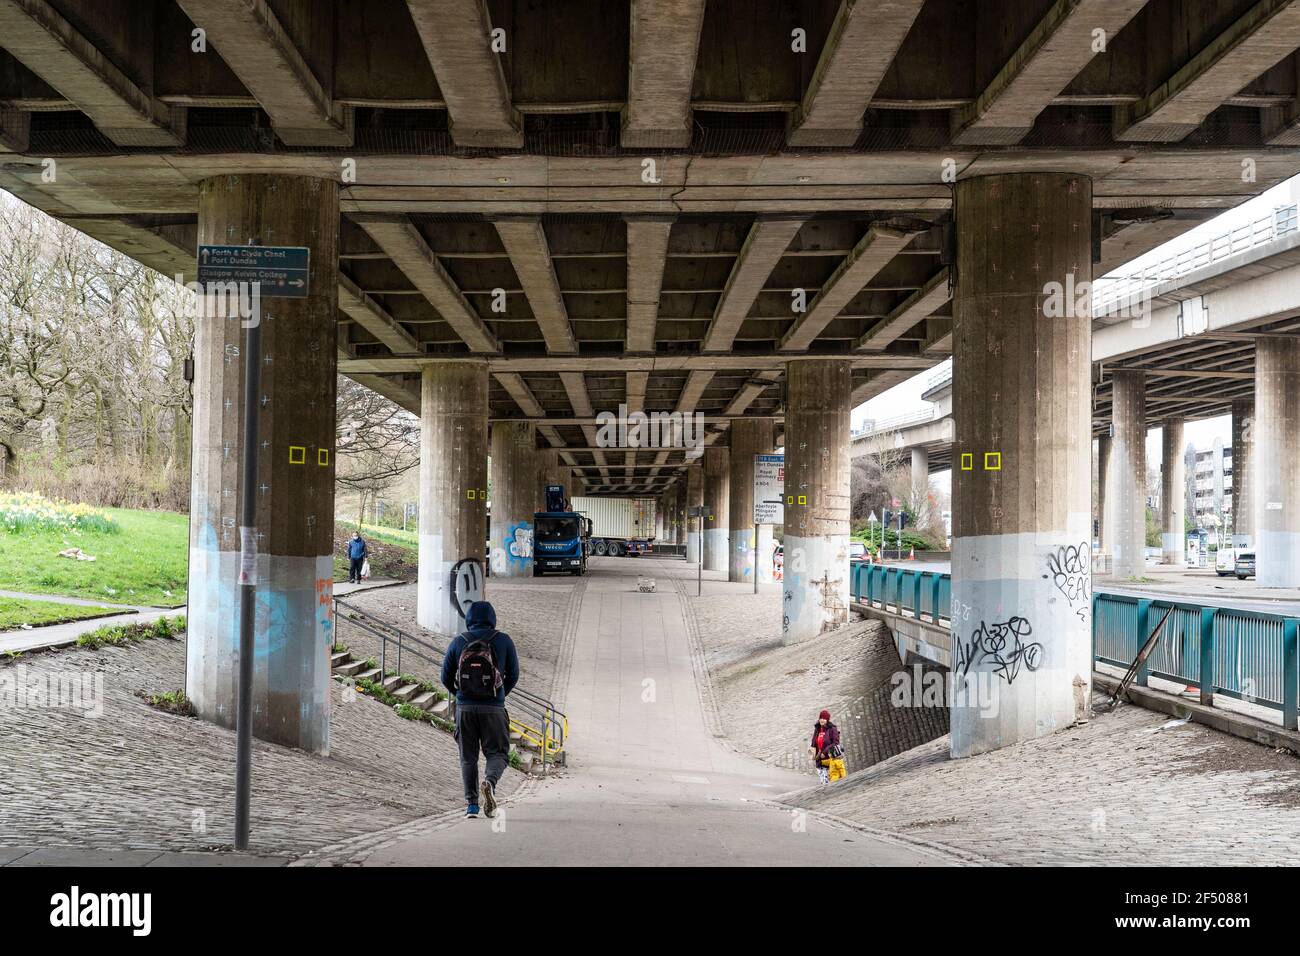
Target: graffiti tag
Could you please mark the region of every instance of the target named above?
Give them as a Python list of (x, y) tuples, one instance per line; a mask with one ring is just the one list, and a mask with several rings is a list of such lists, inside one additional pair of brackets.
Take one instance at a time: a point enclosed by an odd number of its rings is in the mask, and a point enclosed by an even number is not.
[(1023, 638), (1032, 635), (1032, 625), (1024, 617), (1014, 616), (1005, 622), (990, 624), (982, 621), (967, 642), (955, 636), (956, 668), (964, 678), (972, 667), (988, 664), (989, 669), (1010, 685), (1023, 669), (1034, 672), (1041, 663), (1043, 649), (1040, 643), (1024, 643)]
[(479, 559), (466, 557), (461, 559), (452, 566), (450, 591), (451, 601), (459, 616), (464, 619), (471, 604), (484, 599), (484, 570)]
[(1048, 555), (1047, 568), (1053, 584), (1062, 593), (1081, 620), (1086, 620), (1090, 600), (1091, 566), (1090, 548), (1085, 541), (1076, 546), (1070, 545), (1061, 546)]

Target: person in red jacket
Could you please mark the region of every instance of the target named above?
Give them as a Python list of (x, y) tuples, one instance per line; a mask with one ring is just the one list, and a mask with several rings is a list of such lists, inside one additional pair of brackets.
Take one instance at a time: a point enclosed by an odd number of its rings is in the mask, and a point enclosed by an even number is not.
[(814, 726), (809, 751), (815, 762), (820, 781), (824, 784), (842, 779), (846, 774), (839, 728), (831, 722), (829, 710), (822, 710)]

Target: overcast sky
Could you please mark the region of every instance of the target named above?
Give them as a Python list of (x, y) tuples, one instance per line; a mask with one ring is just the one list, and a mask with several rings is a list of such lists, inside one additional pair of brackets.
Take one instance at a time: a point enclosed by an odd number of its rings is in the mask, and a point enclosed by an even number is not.
[[(1204, 223), (1111, 272), (1107, 276), (1119, 276), (1136, 273), (1155, 265), (1168, 256), (1270, 214), (1275, 207), (1288, 205), (1300, 199), (1300, 175), (1274, 187), (1257, 197)], [(952, 364), (950, 359), (933, 369), (924, 371), (855, 408), (852, 414), (852, 427), (858, 430), (867, 419), (879, 420), (922, 410), (931, 405), (920, 398), (929, 378)], [(1185, 442), (1201, 448), (1209, 448), (1216, 439), (1230, 445), (1231, 437), (1230, 415), (1186, 423)], [(1161, 460), (1161, 430), (1153, 429), (1148, 432), (1147, 455), (1149, 467), (1157, 467)], [(949, 473), (935, 476), (935, 483), (945, 488), (949, 486)]]

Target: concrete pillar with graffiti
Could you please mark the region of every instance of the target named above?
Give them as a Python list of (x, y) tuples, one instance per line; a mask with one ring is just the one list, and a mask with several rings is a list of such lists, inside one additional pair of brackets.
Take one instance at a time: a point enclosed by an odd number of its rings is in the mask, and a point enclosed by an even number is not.
[[(1091, 442), (1091, 184), (1087, 177), (1058, 172), (975, 177), (957, 182), (955, 200), (957, 238), (953, 333), (954, 465), (952, 475), (953, 546), (951, 606), (951, 754), (963, 758), (1063, 729), (1088, 712), (1091, 683)], [(1127, 467), (1117, 439), (1110, 470)]]
[(501, 421), (494, 424), (491, 430), (491, 503), (489, 553), (492, 575), (504, 578), (533, 576), (533, 522), (537, 504), (539, 464), (534, 423)]
[(730, 482), (729, 451), (728, 447), (710, 446), (704, 450), (704, 502), (707, 512), (703, 520), (703, 565), (706, 570), (725, 571), (728, 565), (729, 535), (729, 486)]
[[(324, 179), (264, 174), (219, 176), (201, 182), (198, 197), (198, 244), (205, 247), (287, 247), (307, 263), (307, 275), (290, 295), (241, 280), (216, 282), (226, 290), (205, 287), (204, 313), (196, 323), (186, 691), (200, 717), (227, 727), (234, 727), (239, 659), (242, 498), (256, 495), (256, 523), (243, 550), (256, 587), (252, 689), (253, 734), (261, 739), (320, 753), (329, 751), (330, 653), (333, 642), (335, 416), (339, 203), (338, 183)], [(241, 467), (246, 324), (260, 328), (258, 479), (255, 487), (244, 487)]]
[(463, 629), (464, 612), (469, 603), (486, 595), (485, 548), (487, 534), (488, 368), (484, 361), (472, 360), (424, 367), (421, 382), (420, 514), (417, 622), (423, 627), (441, 635), (454, 635)]
[(786, 412), (783, 601), (783, 641), (790, 644), (814, 639), (847, 623), (849, 610), (850, 380), (852, 362), (846, 359), (793, 360), (787, 364), (788, 407)]

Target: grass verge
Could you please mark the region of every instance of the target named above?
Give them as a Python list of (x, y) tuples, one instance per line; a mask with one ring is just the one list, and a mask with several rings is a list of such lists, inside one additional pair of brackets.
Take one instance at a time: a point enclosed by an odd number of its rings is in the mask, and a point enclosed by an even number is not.
[(33, 627), (63, 623), (91, 618), (110, 616), (119, 613), (108, 609), (26, 599), (0, 598), (0, 631), (18, 628), (26, 625)]
[[(104, 509), (113, 517), (118, 530), (111, 533), (75, 529), (34, 529), (0, 534), (0, 589), (45, 594), (56, 594), (121, 604), (173, 607), (185, 604), (188, 555), (188, 518), (183, 514), (122, 509)], [(59, 552), (75, 547), (96, 560), (82, 561), (58, 556)]]

